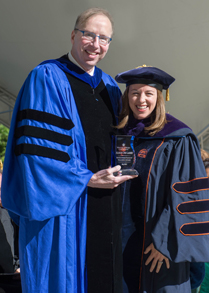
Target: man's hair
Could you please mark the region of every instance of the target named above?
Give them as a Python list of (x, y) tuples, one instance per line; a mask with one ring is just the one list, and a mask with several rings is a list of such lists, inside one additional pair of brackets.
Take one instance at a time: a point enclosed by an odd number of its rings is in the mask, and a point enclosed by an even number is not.
[[(153, 136), (163, 128), (167, 122), (166, 118), (165, 109), (165, 104), (162, 92), (158, 90), (157, 91), (157, 99), (156, 106), (155, 108), (151, 114), (150, 119), (151, 117), (151, 125), (147, 127), (144, 128), (145, 132), (149, 134), (147, 135)], [(119, 124), (116, 128), (120, 129), (124, 127), (127, 125), (129, 118), (130, 114), (132, 111), (129, 106), (128, 94), (129, 90), (129, 85), (122, 96), (122, 108), (119, 117)]]
[(108, 11), (102, 8), (89, 8), (80, 14), (77, 18), (74, 29), (77, 28), (84, 28), (87, 22), (92, 16), (99, 15), (103, 15), (107, 17), (110, 21), (112, 26), (112, 31), (113, 29), (113, 24), (114, 26), (113, 19)]

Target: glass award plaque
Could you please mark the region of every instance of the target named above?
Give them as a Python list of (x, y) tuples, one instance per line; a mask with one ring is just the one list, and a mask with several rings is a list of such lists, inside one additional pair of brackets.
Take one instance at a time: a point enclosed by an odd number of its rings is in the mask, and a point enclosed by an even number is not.
[[(138, 171), (134, 169), (136, 158), (134, 148), (134, 136), (128, 135), (116, 135), (112, 136), (112, 166), (120, 165), (122, 170), (118, 171), (123, 175), (138, 175)], [(113, 174), (116, 176), (119, 174), (117, 172)]]

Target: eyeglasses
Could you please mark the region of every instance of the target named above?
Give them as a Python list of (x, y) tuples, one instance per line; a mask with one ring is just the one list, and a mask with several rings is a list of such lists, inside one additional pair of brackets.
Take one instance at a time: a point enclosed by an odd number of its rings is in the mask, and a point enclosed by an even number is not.
[(96, 35), (95, 33), (87, 31), (81, 30), (76, 28), (73, 30), (77, 30), (79, 31), (83, 34), (83, 38), (84, 38), (89, 41), (93, 42), (97, 36), (99, 39), (99, 43), (102, 45), (106, 45), (110, 43), (112, 39), (112, 38), (105, 36)]

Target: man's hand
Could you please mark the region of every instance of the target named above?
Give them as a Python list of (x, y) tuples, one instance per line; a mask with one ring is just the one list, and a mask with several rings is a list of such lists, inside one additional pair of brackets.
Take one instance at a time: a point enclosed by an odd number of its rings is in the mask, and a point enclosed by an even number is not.
[(152, 262), (150, 269), (150, 273), (151, 271), (152, 273), (156, 266), (156, 273), (158, 273), (160, 271), (161, 267), (162, 266), (164, 261), (168, 270), (170, 268), (169, 259), (162, 254), (157, 250), (155, 248), (152, 242), (146, 249), (144, 252), (146, 255), (149, 252), (151, 252), (145, 263), (145, 265), (148, 265), (152, 260)]
[(88, 184), (89, 187), (98, 188), (108, 189), (112, 189), (116, 187), (122, 183), (130, 179), (132, 179), (138, 177), (138, 175), (127, 175), (119, 176), (121, 175), (115, 176), (112, 174), (115, 172), (119, 172), (121, 168), (119, 165), (111, 168), (101, 170), (94, 174), (91, 178)]

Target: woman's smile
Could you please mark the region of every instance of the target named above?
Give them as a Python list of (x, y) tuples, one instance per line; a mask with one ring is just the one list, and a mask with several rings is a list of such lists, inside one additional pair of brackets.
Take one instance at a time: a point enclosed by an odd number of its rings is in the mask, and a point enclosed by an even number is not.
[(157, 100), (157, 89), (153, 87), (147, 85), (141, 84), (131, 84), (129, 88), (128, 97), (129, 101), (129, 105), (132, 111), (135, 118), (140, 120), (149, 117), (155, 108)]

